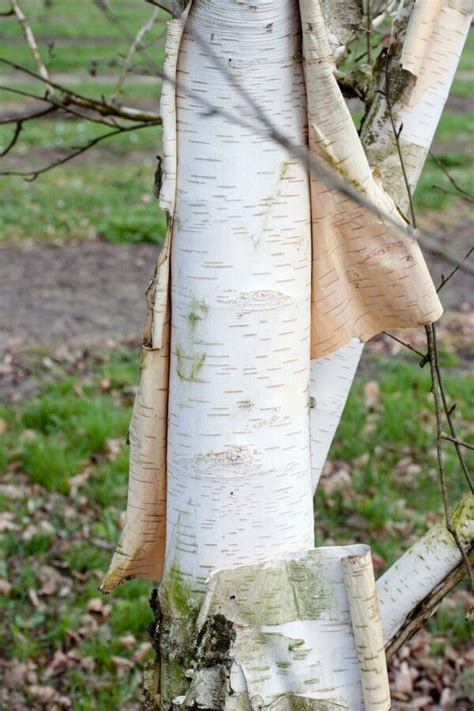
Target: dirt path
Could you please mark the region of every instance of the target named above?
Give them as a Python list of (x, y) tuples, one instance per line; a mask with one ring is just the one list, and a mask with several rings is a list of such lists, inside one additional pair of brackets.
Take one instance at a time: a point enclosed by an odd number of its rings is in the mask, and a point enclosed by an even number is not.
[(0, 252), (0, 352), (11, 348), (77, 341), (103, 342), (106, 338), (121, 339), (134, 337), (142, 331), (145, 314), (144, 292), (160, 249), (155, 245), (119, 245), (96, 241), (64, 246), (60, 248), (42, 246), (24, 247), (1, 247)]
[[(0, 351), (31, 346), (71, 342), (102, 342), (109, 337), (115, 340), (131, 338), (139, 335), (144, 324), (145, 308), (144, 291), (152, 273), (159, 249), (156, 245), (118, 245), (100, 241), (92, 241), (57, 247), (39, 245), (23, 247), (0, 247)], [(442, 299), (446, 308), (468, 310), (474, 306), (471, 276), (459, 272), (442, 293)], [(469, 248), (472, 232), (472, 221), (466, 221), (442, 230), (438, 227), (440, 237), (456, 254), (464, 255)], [(439, 283), (442, 274), (448, 274), (451, 268), (441, 260), (430, 258), (429, 263), (435, 282)]]

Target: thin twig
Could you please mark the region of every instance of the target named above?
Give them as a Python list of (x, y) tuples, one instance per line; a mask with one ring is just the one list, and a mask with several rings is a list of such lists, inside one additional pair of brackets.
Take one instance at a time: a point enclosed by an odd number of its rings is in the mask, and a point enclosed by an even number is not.
[(383, 334), (387, 336), (393, 340), (397, 342), (406, 348), (414, 353), (421, 358), (423, 358), (426, 356), (420, 351), (419, 351), (408, 343), (404, 341), (392, 334), (386, 331), (383, 331)]
[[(144, 111), (130, 107), (110, 104), (103, 99), (100, 101), (93, 99), (61, 85), (50, 79), (49, 78), (48, 84), (62, 92), (65, 98), (61, 101), (56, 97), (56, 101), (66, 108), (69, 103), (73, 103), (77, 106), (95, 111), (100, 114), (106, 116), (113, 116), (127, 120), (141, 122), (139, 123), (149, 122), (154, 125), (161, 123), (161, 119), (159, 115), (153, 112)], [(38, 80), (44, 82), (45, 80), (37, 73), (0, 56), (0, 63), (5, 64)]]
[[(133, 42), (134, 38), (133, 33), (129, 31), (128, 27), (123, 23), (118, 15), (113, 12), (107, 4), (102, 2), (99, 0), (94, 0), (96, 6), (104, 15), (107, 18), (117, 26), (123, 35), (129, 42)], [(161, 77), (162, 73), (160, 68), (156, 63), (153, 56), (142, 46), (141, 49), (141, 54), (149, 68), (155, 76)], [(158, 3), (155, 7), (159, 8)]]
[(397, 129), (395, 124), (389, 86), (390, 78), (391, 55), (387, 54), (385, 65), (385, 97), (389, 118), (394, 136), (401, 169), (408, 196), (412, 227), (417, 230), (417, 224), (411, 188), (406, 170), (405, 163), (401, 150), (400, 137), (402, 126)]
[(113, 94), (111, 98), (112, 103), (122, 93), (123, 85), (125, 81), (135, 54), (138, 48), (141, 46), (144, 36), (152, 29), (156, 22), (158, 17), (158, 8), (155, 7), (150, 17), (144, 25), (140, 28), (130, 44), (126, 57)]
[[(72, 108), (69, 103), (66, 104), (52, 97), (39, 96), (30, 92), (25, 91), (6, 86), (0, 85), (0, 90), (9, 92), (21, 96), (33, 99), (50, 104), (51, 104), (53, 109), (59, 111), (64, 111), (64, 113), (73, 115), (90, 122), (95, 123), (109, 127), (117, 127), (120, 125), (115, 122), (115, 117), (110, 117), (111, 121), (108, 121), (103, 118), (98, 118), (89, 114), (84, 114)], [(16, 118), (11, 118), (0, 122), (3, 125), (16, 122)]]
[(385, 648), (387, 662), (389, 662), (402, 646), (407, 642), (420, 630), (424, 627), (429, 619), (445, 597), (462, 581), (465, 576), (465, 569), (464, 562), (461, 562), (444, 578), (442, 582), (421, 601), (412, 612), (404, 621), (402, 626), (393, 638), (389, 640)]
[(473, 445), (462, 440), (457, 439), (442, 432), (441, 437), (442, 439), (450, 442), (456, 445), (458, 445), (469, 450), (474, 451), (474, 445)]
[(49, 171), (56, 167), (64, 164), (93, 147), (102, 141), (119, 134), (150, 127), (151, 124), (147, 123), (145, 124), (140, 124), (128, 127), (120, 127), (100, 136), (98, 136), (76, 149), (71, 153), (64, 157), (35, 171), (8, 171), (0, 172), (0, 176), (21, 176), (30, 181), (35, 180), (39, 175)]
[[(452, 408), (449, 406), (439, 363), (437, 343), (437, 336), (435, 327), (433, 326), (434, 357), (433, 360), (435, 369), (438, 380), (440, 394), (446, 419), (447, 420), (451, 436), (456, 440), (458, 439), (452, 416)], [(473, 484), (461, 447), (455, 442), (455, 447), (458, 458), (465, 477), (472, 494), (474, 491)]]
[[(445, 287), (445, 286), (450, 280), (459, 270), (459, 264), (448, 274), (447, 278), (443, 276), (441, 281), (437, 288), (437, 293), (439, 293), (441, 289)], [(474, 247), (471, 247), (468, 251), (462, 261), (466, 261), (471, 255), (474, 251)]]
[(42, 59), (34, 34), (20, 5), (17, 0), (10, 0), (14, 12), (22, 28), (28, 47), (29, 47), (33, 57), (39, 74), (46, 85), (48, 93), (52, 92), (52, 86), (49, 82), (49, 75), (46, 67)]
[(0, 125), (3, 125), (11, 123), (15, 123), (15, 128), (11, 140), (7, 145), (0, 153), (0, 158), (6, 156), (13, 148), (19, 139), (24, 123), (30, 120), (38, 118), (57, 111), (57, 109), (53, 106), (48, 108), (20, 118), (9, 120), (4, 120), (0, 121)]
[(474, 198), (467, 195), (459, 192), (455, 190), (449, 190), (438, 185), (434, 184), (431, 188), (443, 194), (451, 196), (455, 196), (470, 203), (474, 203)]
[(435, 257), (448, 263), (458, 270), (460, 270), (474, 277), (474, 269), (465, 263), (464, 259), (460, 259), (452, 254), (443, 249), (440, 248), (435, 239), (425, 234), (420, 241), (421, 241), (425, 250)]
[(471, 588), (474, 592), (474, 580), (473, 573), (469, 558), (453, 523), (448, 500), (444, 455), (442, 444), (443, 437), (442, 416), (443, 402), (440, 388), (438, 355), (435, 329), (433, 323), (425, 327), (427, 336), (429, 360), (430, 366), (432, 386), (431, 388), (435, 405), (436, 428), (437, 432), (436, 443), (437, 458), (440, 484), (442, 494), (446, 524), (447, 529), (454, 539), (464, 561), (469, 577)]
[[(474, 196), (460, 186), (457, 182), (452, 176), (439, 158), (431, 151), (428, 153), (435, 163), (442, 171), (449, 181), (452, 184), (456, 191), (469, 200), (470, 202), (474, 202)], [(442, 188), (436, 188), (441, 189)]]
[[(471, 588), (474, 592), (474, 579), (473, 572), (468, 555), (453, 524), (448, 498), (443, 447), (443, 426), (442, 415), (443, 409), (449, 425), (459, 459), (471, 491), (473, 491), (472, 482), (459, 445), (451, 416), (451, 411), (448, 405), (439, 362), (435, 324), (430, 324), (425, 327), (427, 342), (427, 353), (422, 362), (428, 361), (430, 365), (431, 385), (435, 408), (436, 428), (436, 445), (439, 479), (447, 529), (455, 541), (465, 565), (469, 577)], [(393, 111), (390, 95), (390, 54), (385, 63), (385, 86), (387, 109), (392, 128), (409, 203), (412, 225), (416, 230), (416, 216), (411, 189), (400, 144), (401, 127), (397, 129), (394, 122)]]

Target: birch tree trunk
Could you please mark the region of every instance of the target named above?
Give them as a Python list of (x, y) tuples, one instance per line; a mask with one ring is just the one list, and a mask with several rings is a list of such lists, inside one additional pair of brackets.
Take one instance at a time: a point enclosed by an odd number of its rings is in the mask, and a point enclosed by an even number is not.
[[(178, 157), (176, 216), (172, 241), (172, 327), (169, 400), (167, 540), (164, 577), (160, 589), (162, 624), (162, 680), (163, 708), (186, 689), (187, 653), (196, 615), (203, 601), (207, 578), (215, 568), (247, 564), (313, 547), (314, 531), (310, 469), (309, 394), (310, 215), (308, 177), (305, 167), (272, 139), (221, 117), (219, 110), (254, 121), (242, 92), (247, 92), (297, 147), (306, 147), (306, 113), (299, 19), (293, 0), (271, 0), (251, 6), (248, 2), (194, 1), (181, 43), (177, 77), (179, 92), (177, 107)], [(217, 112), (206, 117), (197, 98), (202, 94)], [(218, 62), (202, 50), (201, 37), (218, 56)], [(230, 76), (224, 75), (220, 62), (225, 61)]]
[[(410, 559), (405, 557), (376, 588), (368, 549), (362, 546), (313, 550), (313, 495), (363, 348), (355, 339), (337, 352), (312, 361), (310, 377), (311, 222), (309, 180), (306, 167), (270, 136), (257, 131), (246, 94), (296, 147), (307, 148), (306, 94), (301, 57), (301, 20), (295, 0), (193, 0), (181, 42), (177, 78), (177, 188), (172, 230), (171, 339), (167, 467), (167, 533), (165, 566), (157, 607), (160, 678), (148, 683), (149, 708), (168, 710), (180, 708), (240, 710), (387, 709), (390, 705), (383, 647), (401, 626), (390, 602), (395, 579), (408, 586)], [(426, 115), (426, 92), (435, 91), (438, 109), (445, 100), (468, 25), (465, 8), (436, 0), (429, 32), (423, 35), (423, 56), (415, 67), (419, 24), (426, 25), (426, 16), (412, 15), (413, 0), (402, 1), (396, 38), (400, 46), (397, 69), (403, 78), (394, 103), (398, 122), (424, 116), (423, 140), (408, 134), (417, 159), (409, 163), (410, 181), (415, 186), (440, 114)], [(396, 148), (389, 138), (387, 105), (377, 96), (364, 124), (364, 143), (370, 163), (379, 166), (386, 186), (405, 206), (393, 157)], [(457, 565), (460, 558), (442, 530), (436, 579)], [(429, 83), (432, 46), (450, 55), (450, 70), (437, 74), (436, 87)], [(436, 583), (418, 576), (415, 594), (405, 595), (405, 616)], [(450, 19), (442, 44), (436, 44), (439, 27), (446, 19), (445, 5)], [(429, 59), (426, 77), (421, 70), (425, 54)], [(412, 39), (403, 57), (401, 50), (407, 37)]]

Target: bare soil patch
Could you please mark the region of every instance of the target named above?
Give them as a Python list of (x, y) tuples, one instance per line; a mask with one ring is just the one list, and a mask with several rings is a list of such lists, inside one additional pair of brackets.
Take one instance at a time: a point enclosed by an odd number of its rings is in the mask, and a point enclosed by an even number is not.
[[(44, 245), (8, 246), (0, 248), (0, 351), (67, 342), (74, 343), (100, 343), (107, 339), (124, 340), (137, 337), (143, 326), (146, 307), (144, 293), (159, 253), (159, 247), (151, 244), (121, 245), (96, 240), (57, 247)], [(461, 259), (472, 245), (473, 222), (466, 215), (461, 223), (453, 224), (453, 214), (425, 216), (422, 225), (438, 238), (441, 248), (444, 244)], [(464, 313), (465, 317), (474, 307), (472, 277), (460, 270), (440, 294), (446, 310)], [(427, 260), (436, 285), (453, 268), (442, 259), (427, 254)], [(474, 263), (472, 254), (470, 264)]]
[(0, 350), (66, 342), (100, 342), (110, 338), (116, 340), (132, 338), (140, 334), (144, 321), (146, 307), (144, 293), (160, 249), (152, 244), (118, 245), (100, 241), (70, 244), (59, 248), (48, 246), (6, 247), (0, 248)]

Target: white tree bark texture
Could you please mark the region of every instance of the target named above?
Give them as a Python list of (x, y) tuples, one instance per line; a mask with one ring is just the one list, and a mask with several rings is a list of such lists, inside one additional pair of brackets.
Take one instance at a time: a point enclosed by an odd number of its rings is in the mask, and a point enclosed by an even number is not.
[[(453, 538), (442, 522), (434, 526), (407, 551), (398, 560), (377, 582), (377, 588), (382, 616), (385, 645), (389, 643), (396, 635), (407, 617), (430, 592), (436, 589), (443, 580), (462, 560), (460, 552)], [(455, 527), (461, 542), (466, 545), (472, 544), (474, 537), (474, 496), (468, 493), (454, 510), (452, 516)]]
[[(313, 517), (310, 472), (309, 412), (309, 369), (311, 242), (308, 176), (303, 165), (272, 140), (221, 118), (219, 107), (237, 116), (249, 111), (240, 90), (248, 92), (297, 146), (306, 146), (305, 84), (300, 60), (300, 29), (294, 2), (277, 0), (257, 3), (250, 11), (247, 3), (195, 0), (182, 39), (178, 65), (178, 177), (171, 259), (173, 269), (171, 281), (172, 331), (170, 370), (168, 448), (168, 501), (166, 569), (178, 567), (187, 585), (204, 592), (206, 579), (216, 567), (239, 565), (304, 549), (313, 545)], [(232, 69), (233, 84), (203, 48), (198, 38), (204, 37)], [(199, 94), (218, 109), (213, 116), (204, 116)]]
[[(318, 477), (333, 435), (325, 420), (325, 412), (331, 411), (333, 432), (340, 416), (358, 355), (354, 339), (341, 356), (336, 352), (351, 341), (351, 334), (363, 339), (376, 332), (394, 325), (412, 325), (436, 318), (441, 309), (417, 246), (408, 242), (392, 228), (378, 222), (369, 211), (360, 210), (333, 190), (327, 190), (313, 177), (311, 183), (313, 260), (312, 273), (311, 354), (325, 358), (335, 351), (332, 369), (324, 360), (325, 377), (333, 377), (337, 402), (326, 402), (312, 384), (312, 402), (318, 404), (311, 412), (312, 439), (316, 444), (321, 441), (320, 455), (313, 447), (312, 457), (314, 482)], [(333, 75), (334, 63), (324, 29), (324, 20), (318, 0), (301, 0), (301, 15), (305, 57), (305, 74), (311, 149), (380, 206), (395, 210), (391, 200), (374, 179), (360, 147), (359, 140)], [(137, 470), (130, 485), (133, 490), (129, 496), (137, 511), (126, 517), (135, 524), (126, 525), (118, 550), (102, 588), (109, 591), (121, 580), (140, 575), (159, 578), (162, 570), (164, 550), (150, 544), (151, 535), (163, 541), (165, 522), (161, 514), (161, 503), (166, 497), (166, 483), (162, 474), (166, 460), (166, 439), (160, 438), (163, 446), (154, 459), (160, 463), (150, 465), (150, 459), (144, 456), (142, 471)], [(165, 71), (170, 80), (164, 83), (162, 103), (164, 123), (165, 177), (161, 201), (170, 214), (170, 227), (150, 296), (150, 314), (145, 347), (152, 350), (160, 349), (164, 359), (170, 354), (165, 340), (170, 301), (169, 288), (170, 247), (175, 209), (177, 162), (176, 148), (175, 77), (181, 38), (187, 10), (181, 18), (171, 21), (167, 43)], [(147, 418), (144, 429), (153, 438), (153, 422), (159, 423), (166, 415), (166, 394), (169, 384), (163, 367), (159, 390), (161, 395), (152, 401), (149, 409), (140, 411), (137, 416)], [(377, 294), (392, 294), (392, 303), (378, 304)], [(313, 383), (317, 383), (320, 362), (312, 362)], [(252, 165), (259, 176), (257, 159), (263, 154), (256, 151)], [(146, 519), (140, 520), (140, 503), (148, 513)], [(218, 54), (225, 57), (225, 43), (218, 48)], [(157, 501), (155, 515), (148, 502)], [(155, 357), (143, 360), (151, 367)], [(194, 103), (199, 103), (199, 94), (193, 94)], [(204, 88), (200, 95), (208, 99)], [(217, 12), (215, 22), (220, 24)]]
[[(144, 369), (131, 430), (132, 461), (138, 465), (131, 479), (126, 529), (102, 589), (109, 590), (126, 577), (161, 575), (165, 523), (167, 528), (165, 573), (161, 588), (162, 709), (180, 705), (190, 680), (184, 674), (192, 662), (194, 622), (208, 587), (208, 575), (224, 567), (223, 581), (233, 580), (234, 571), (260, 569), (255, 563), (271, 558), (270, 566), (286, 565), (296, 552), (313, 547), (311, 461), (315, 483), (340, 415), (360, 350), (359, 343), (384, 328), (430, 322), (442, 311), (417, 244), (354, 201), (325, 185), (273, 139), (271, 130), (257, 131), (229, 118), (232, 114), (245, 118), (250, 109), (242, 89), (296, 146), (309, 149), (384, 210), (397, 216), (397, 207), (371, 170), (334, 77), (334, 64), (318, 0), (300, 0), (300, 17), (296, 0), (194, 0), (188, 16), (172, 21), (168, 39), (164, 101), (171, 118), (165, 129), (165, 181), (161, 199), (170, 216), (169, 231), (149, 296), (150, 312), (145, 339)], [(289, 690), (286, 698), (262, 687), (262, 706), (252, 677), (234, 671), (233, 683), (243, 679), (240, 699), (249, 708), (341, 708), (320, 695), (328, 680), (315, 681), (310, 695)], [(354, 670), (359, 674), (356, 692), (348, 680), (335, 683), (338, 667), (333, 665), (332, 689), (351, 700), (346, 708), (360, 708), (374, 684), (361, 682), (366, 654), (380, 649), (380, 631), (369, 632), (372, 649), (362, 631), (346, 625), (352, 641)], [(310, 353), (320, 358), (313, 372), (336, 383), (312, 399), (309, 390)], [(363, 577), (362, 594), (368, 625), (378, 626)], [(362, 615), (361, 601), (349, 583), (353, 616)], [(313, 450), (321, 449), (320, 459), (310, 451), (310, 419), (313, 426)], [(243, 655), (253, 653), (251, 639), (241, 645)], [(219, 680), (232, 665), (228, 659), (218, 671)], [(259, 587), (258, 595), (267, 600), (266, 588)], [(171, 314), (171, 343), (167, 344)]]
[[(400, 11), (401, 21), (395, 36), (395, 42), (401, 46), (401, 56), (394, 56), (393, 63), (402, 70), (400, 82), (394, 79), (389, 87), (393, 116), (397, 128), (402, 127), (399, 141), (411, 190), (415, 190), (449, 92), (471, 22), (474, 4), (471, 0), (403, 0)], [(402, 210), (406, 212), (408, 207), (408, 197), (391, 125), (388, 119), (385, 79), (382, 75), (380, 88), (381, 92), (377, 93), (362, 130), (361, 135), (369, 162), (379, 169), (385, 186)], [(404, 14), (405, 6), (409, 12)]]
[[(404, 124), (400, 139), (402, 153), (411, 190), (415, 190), (449, 92), (470, 25), (474, 9), (472, 0), (402, 0), (399, 9), (395, 41), (401, 45), (401, 58), (392, 60), (393, 64), (399, 63), (406, 75), (394, 82), (391, 90), (393, 115), (397, 127)], [(311, 360), (311, 450), (313, 487), (316, 488), (351, 387), (364, 345), (354, 339), (345, 346), (323, 357)], [(361, 140), (369, 164), (381, 174), (385, 189), (394, 199), (399, 209), (407, 213), (409, 202), (385, 97), (385, 75), (363, 126)]]
[(322, 471), (345, 406), (362, 353), (364, 343), (353, 338), (348, 344), (331, 353), (319, 358), (310, 360), (310, 422), (311, 444), (311, 464), (313, 493), (317, 489)]
[[(390, 707), (389, 691), (382, 632), (370, 552), (367, 546), (316, 548), (281, 560), (276, 559), (257, 565), (218, 570), (211, 576), (206, 597), (196, 625), (201, 631), (201, 662), (191, 674), (191, 684), (188, 693), (174, 700), (175, 708), (204, 708), (231, 711), (300, 711), (325, 711), (340, 709), (382, 711)], [(224, 665), (224, 657), (220, 657), (217, 664), (208, 665), (216, 646), (203, 631), (215, 624), (214, 635), (218, 637), (216, 622), (223, 619), (228, 622), (227, 632), (230, 643), (231, 662), (224, 675), (217, 673), (217, 668)]]

